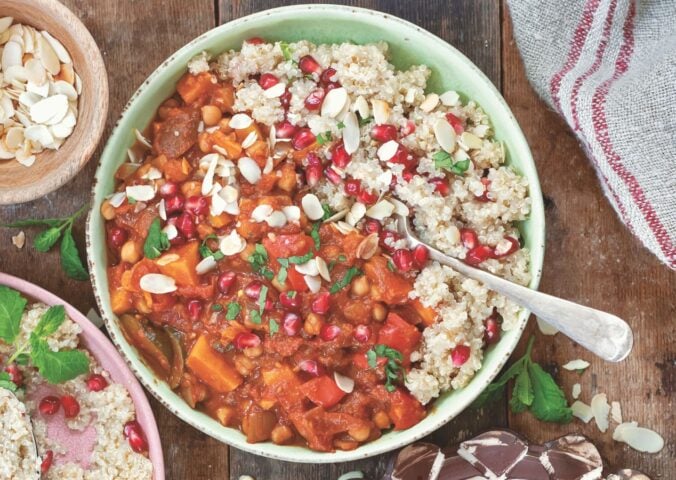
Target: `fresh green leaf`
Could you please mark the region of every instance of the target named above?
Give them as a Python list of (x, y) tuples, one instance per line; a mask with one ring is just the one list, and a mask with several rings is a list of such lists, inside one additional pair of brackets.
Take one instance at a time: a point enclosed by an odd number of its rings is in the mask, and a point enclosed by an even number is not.
[(321, 225), (321, 222), (316, 222), (313, 226), (310, 235), (314, 242), (315, 248), (317, 250), (319, 250), (321, 246), (320, 236), (319, 233), (319, 229)]
[(89, 371), (89, 360), (85, 353), (79, 350), (69, 350), (53, 352), (45, 340), (31, 334), (31, 356), (33, 363), (38, 369), (41, 375), (51, 384), (63, 383), (72, 379)]
[(250, 319), (252, 323), (256, 324), (260, 324), (262, 320), (260, 312), (256, 310), (251, 310), (250, 313)]
[(9, 344), (13, 344), (20, 331), (20, 325), (23, 313), (27, 302), (18, 291), (12, 289), (4, 286), (0, 286), (0, 338)]
[(454, 163), (453, 159), (449, 153), (442, 150), (435, 153), (432, 157), (434, 161), (435, 167), (438, 169), (444, 169), (449, 171), (454, 174), (458, 175), (462, 175), (469, 167), (470, 163), (470, 159), (459, 161)]
[(20, 353), (22, 354), (17, 355), (14, 361), (15, 363), (19, 365), (24, 366), (28, 365), (30, 358), (29, 354), (24, 353)]
[(373, 119), (372, 115), (368, 117), (362, 119), (361, 117), (359, 120), (359, 126), (362, 127), (370, 123)]
[(286, 280), (288, 275), (288, 272), (287, 267), (282, 266), (279, 271), (277, 275), (277, 279), (279, 283), (283, 284)]
[(65, 308), (61, 305), (57, 305), (49, 308), (41, 317), (37, 325), (31, 334), (41, 338), (49, 336), (58, 330), (65, 320)]
[(83, 265), (72, 234), (72, 226), (68, 226), (64, 232), (60, 247), (60, 258), (62, 268), (68, 277), (83, 281), (89, 278), (86, 268)]
[(276, 334), (279, 330), (279, 325), (274, 319), (270, 319), (269, 322), (269, 328), (270, 336), (272, 336)]
[(366, 352), (367, 364), (372, 368), (376, 368), (377, 364), (377, 356), (376, 352), (372, 349), (371, 349)]
[(564, 394), (551, 375), (544, 370), (539, 364), (531, 362), (528, 366), (528, 372), (532, 383), (533, 393), (533, 400), (530, 410), (536, 418), (542, 421), (561, 423), (569, 423), (572, 419), (572, 411), (569, 407)]
[(223, 306), (222, 305), (218, 303), (214, 303), (213, 305), (212, 303), (211, 310), (214, 311), (221, 311), (223, 310)]
[(337, 261), (343, 263), (347, 261), (347, 257), (343, 254), (341, 254), (337, 257)]
[(269, 280), (272, 280), (274, 277), (274, 273), (267, 265), (268, 260), (268, 256), (267, 252), (265, 248), (262, 244), (256, 244), (254, 252), (249, 256), (248, 260), (253, 271), (263, 276)]
[(3, 388), (11, 391), (15, 393), (18, 388), (18, 386), (13, 382), (12, 381), (10, 375), (6, 372), (0, 372), (0, 388)]
[(291, 290), (286, 292), (288, 298), (295, 298), (297, 294), (297, 292), (293, 290)]
[(309, 252), (302, 256), (292, 256), (287, 258), (288, 262), (288, 263), (293, 264), (300, 265), (305, 263), (312, 259), (315, 255), (314, 252), (310, 251)]
[(258, 301), (259, 311), (261, 315), (263, 315), (265, 310), (265, 306), (268, 292), (268, 287), (265, 285), (263, 285), (260, 292)]
[(170, 243), (167, 234), (161, 230), (161, 218), (155, 218), (151, 224), (144, 245), (144, 256), (149, 259), (154, 259), (160, 256), (161, 252), (170, 248)]
[(392, 261), (390, 260), (388, 260), (387, 264), (387, 268), (392, 272), (396, 271), (395, 270), (395, 267)]
[(326, 131), (319, 134), (316, 138), (318, 144), (320, 145), (324, 145), (332, 140), (332, 135), (330, 131)]
[(527, 369), (523, 369), (516, 378), (510, 401), (511, 412), (518, 413), (525, 411), (533, 402), (533, 391), (529, 375)]
[(363, 272), (359, 269), (355, 267), (350, 267), (341, 279), (334, 283), (330, 289), (330, 293), (334, 294), (338, 292), (350, 284), (354, 277), (361, 275)]
[(285, 42), (280, 42), (280, 48), (282, 52), (283, 56), (286, 61), (293, 61), (292, 54), (292, 49), (291, 49), (289, 44)]
[(235, 302), (231, 302), (227, 305), (226, 318), (228, 320), (234, 320), (239, 314), (241, 310), (241, 308), (239, 304)]
[(343, 129), (345, 128), (345, 125), (343, 121), (339, 121), (337, 124), (337, 128), (342, 130)]
[(62, 227), (52, 227), (39, 233), (35, 238), (33, 243), (36, 250), (43, 253), (49, 251), (57, 242), (61, 235)]
[(473, 404), (475, 408), (480, 408), (495, 400), (503, 390), (508, 381), (518, 375), (525, 370), (527, 361), (529, 357), (529, 352), (526, 355), (518, 360), (513, 364), (496, 380), (487, 387), (478, 397)]
[(2, 224), (0, 226), (8, 228), (19, 228), (35, 226), (41, 226), (58, 227), (62, 225), (66, 220), (62, 218), (49, 218), (47, 219), (30, 219), (22, 220), (7, 224)]
[(386, 380), (385, 388), (390, 392), (396, 389), (394, 383), (400, 381), (405, 382), (405, 371), (402, 365), (403, 355), (397, 350), (382, 344), (377, 344), (366, 353), (368, 366), (374, 369), (377, 365), (377, 358), (380, 357), (387, 359), (384, 369)]
[(326, 220), (331, 217), (334, 213), (328, 204), (322, 204), (322, 208), (324, 212), (324, 213), (321, 219), (322, 221)]

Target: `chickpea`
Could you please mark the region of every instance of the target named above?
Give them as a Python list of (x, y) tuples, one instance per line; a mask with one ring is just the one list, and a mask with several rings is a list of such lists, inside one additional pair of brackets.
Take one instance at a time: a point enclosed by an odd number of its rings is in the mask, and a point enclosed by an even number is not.
[(389, 416), (386, 412), (382, 410), (375, 413), (373, 417), (373, 421), (380, 430), (389, 428), (391, 424)]
[(214, 126), (219, 123), (222, 118), (222, 114), (221, 110), (217, 107), (213, 105), (206, 105), (201, 108), (202, 119), (206, 127)]
[(271, 431), (271, 438), (272, 442), (276, 444), (281, 445), (286, 443), (293, 438), (294, 434), (292, 430), (288, 426), (282, 425), (278, 425)]
[(336, 439), (333, 443), (336, 448), (340, 450), (347, 451), (353, 450), (359, 447), (359, 443), (355, 441)]
[(360, 297), (364, 296), (369, 293), (370, 289), (370, 282), (366, 276), (360, 276), (352, 282), (351, 290), (353, 294)]
[(379, 322), (380, 322), (384, 321), (387, 315), (387, 308), (381, 303), (378, 302), (373, 305), (372, 309), (372, 313), (373, 319)]
[(235, 415), (234, 410), (229, 407), (225, 406), (217, 409), (216, 412), (216, 416), (222, 425), (227, 426), (231, 423)]
[(263, 347), (259, 345), (260, 346), (244, 348), (246, 349), (243, 350), (244, 355), (248, 357), (249, 358), (256, 358), (263, 354)]
[(370, 428), (367, 423), (366, 424), (355, 427), (348, 430), (348, 434), (355, 440), (359, 442), (365, 441), (369, 438), (370, 434)]
[(114, 207), (112, 206), (108, 200), (104, 200), (102, 203), (101, 208), (101, 214), (106, 220), (110, 220), (114, 219), (116, 215), (116, 211)]
[(140, 259), (140, 252), (136, 244), (133, 240), (128, 240), (122, 247), (120, 253), (120, 257), (123, 262), (134, 263), (138, 262)]
[(134, 306), (139, 313), (144, 314), (148, 314), (152, 312), (151, 308), (148, 303), (144, 297), (139, 297), (134, 301)]
[(229, 127), (230, 119), (231, 118), (223, 118), (219, 123), (219, 129), (224, 133), (228, 133), (232, 131), (233, 129)]
[(250, 359), (243, 355), (236, 355), (234, 359), (234, 364), (236, 369), (241, 375), (245, 377), (249, 375), (253, 369), (254, 366)]
[(323, 322), (322, 318), (318, 315), (314, 313), (309, 313), (305, 320), (303, 330), (309, 335), (319, 335)]

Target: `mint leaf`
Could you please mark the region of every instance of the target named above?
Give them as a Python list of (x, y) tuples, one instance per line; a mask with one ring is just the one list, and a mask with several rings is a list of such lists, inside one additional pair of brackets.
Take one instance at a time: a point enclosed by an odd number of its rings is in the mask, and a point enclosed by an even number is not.
[(322, 208), (324, 212), (324, 213), (321, 219), (322, 221), (326, 220), (332, 216), (334, 214), (332, 210), (328, 204), (322, 204)]
[(355, 267), (351, 267), (340, 280), (339, 280), (332, 285), (330, 289), (330, 293), (334, 294), (338, 292), (350, 284), (354, 277), (361, 275), (363, 272), (359, 269)]
[(283, 56), (286, 61), (288, 61), (292, 60), (292, 50), (287, 42), (280, 42), (280, 48), (282, 52)]
[(63, 269), (67, 276), (73, 279), (83, 281), (89, 278), (86, 268), (84, 267), (79, 255), (72, 233), (72, 224), (64, 232), (60, 247), (60, 257), (62, 269)]
[(89, 371), (89, 360), (85, 353), (79, 350), (60, 351), (56, 352), (51, 351), (47, 343), (44, 339), (31, 335), (31, 356), (33, 363), (38, 369), (41, 375), (51, 384), (63, 383), (72, 379)]
[(13, 392), (14, 392), (18, 389), (17, 385), (13, 382), (12, 381), (10, 375), (6, 372), (2, 371), (4, 372), (0, 372), (0, 388), (4, 388)]
[(311, 229), (310, 235), (314, 242), (315, 248), (317, 250), (319, 250), (321, 245), (320, 237), (319, 233), (319, 229), (321, 225), (321, 222), (316, 222), (318, 223), (313, 224), (312, 231)]
[(470, 160), (468, 159), (460, 161), (454, 163), (453, 159), (449, 153), (442, 150), (435, 153), (432, 158), (437, 169), (444, 169), (449, 171), (457, 175), (462, 175), (468, 169), (470, 164)]
[(9, 288), (4, 286), (0, 286), (0, 338), (10, 345), (14, 342), (20, 331), (20, 325), (22, 316), (27, 302), (18, 291)]
[(279, 271), (277, 277), (278, 282), (282, 284), (285, 283), (286, 279), (287, 279), (288, 273), (287, 267), (282, 266)]
[(226, 319), (229, 320), (234, 320), (239, 314), (241, 310), (241, 308), (239, 304), (235, 302), (230, 302), (227, 306), (226, 315)]
[(269, 328), (270, 336), (274, 336), (279, 330), (279, 325), (274, 319), (270, 319), (269, 322)]
[(256, 324), (260, 324), (262, 320), (261, 317), (260, 312), (256, 310), (252, 310), (251, 312), (250, 310), (250, 319), (252, 323)]
[(65, 320), (65, 308), (61, 305), (50, 307), (41, 317), (37, 325), (31, 335), (35, 335), (37, 337), (46, 337), (56, 332), (61, 325)]
[(259, 309), (261, 316), (264, 313), (265, 309), (266, 300), (268, 292), (268, 287), (264, 284), (261, 288), (258, 301)]
[(533, 402), (533, 389), (527, 369), (523, 369), (516, 378), (510, 401), (511, 412), (518, 413), (525, 411)]
[(403, 356), (399, 351), (383, 344), (377, 344), (371, 350), (367, 351), (367, 363), (371, 368), (375, 368), (377, 365), (377, 358), (380, 357), (387, 359), (384, 369), (386, 380), (385, 389), (390, 392), (396, 389), (394, 383), (400, 380), (405, 381), (405, 372), (402, 366)]
[(326, 131), (319, 134), (316, 138), (317, 142), (319, 145), (323, 145), (331, 141), (332, 139), (332, 135), (330, 131)]
[(39, 233), (35, 238), (33, 243), (36, 250), (43, 253), (49, 251), (57, 242), (61, 235), (62, 227), (52, 227)]
[(161, 222), (159, 218), (155, 218), (151, 224), (144, 245), (144, 256), (149, 259), (154, 259), (160, 256), (162, 251), (169, 249), (170, 243), (167, 234), (161, 230)]
[(569, 407), (564, 394), (551, 375), (544, 370), (539, 364), (530, 362), (528, 365), (528, 371), (533, 390), (533, 400), (530, 410), (536, 418), (543, 421), (559, 423), (569, 423), (572, 419), (572, 411)]
[(480, 408), (495, 400), (502, 391), (509, 380), (517, 376), (525, 370), (526, 356), (524, 356), (511, 365), (501, 376), (487, 387), (476, 399), (472, 405), (476, 408)]
[(18, 228), (36, 226), (41, 226), (58, 227), (64, 223), (65, 219), (61, 218), (50, 218), (46, 219), (30, 219), (22, 220), (7, 224), (2, 224), (0, 226), (8, 228)]
[(372, 115), (368, 117), (362, 119), (361, 117), (359, 120), (359, 126), (362, 127), (370, 123), (373, 119)]

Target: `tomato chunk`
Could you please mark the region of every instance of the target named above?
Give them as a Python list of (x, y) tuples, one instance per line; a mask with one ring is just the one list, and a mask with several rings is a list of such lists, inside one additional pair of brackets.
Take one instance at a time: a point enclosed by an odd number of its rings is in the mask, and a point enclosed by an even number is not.
[(346, 394), (345, 392), (340, 389), (332, 379), (325, 375), (311, 380), (305, 383), (301, 386), (301, 390), (305, 395), (309, 399), (315, 404), (325, 408), (329, 408), (339, 403)]
[(310, 289), (305, 281), (304, 276), (296, 271), (295, 267), (287, 269), (287, 281), (291, 286), (293, 290), (300, 292), (305, 292)]
[(416, 349), (421, 337), (420, 331), (413, 325), (412, 325), (395, 313), (391, 312), (388, 315), (385, 323), (378, 333), (378, 343), (384, 344), (401, 352), (404, 358), (404, 363), (408, 363), (411, 353)]

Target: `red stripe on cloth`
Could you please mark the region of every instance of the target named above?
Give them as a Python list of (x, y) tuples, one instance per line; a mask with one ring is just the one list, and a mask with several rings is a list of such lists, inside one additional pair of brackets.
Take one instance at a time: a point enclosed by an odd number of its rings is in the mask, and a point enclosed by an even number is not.
[(561, 113), (561, 105), (559, 95), (562, 80), (564, 76), (574, 68), (581, 55), (586, 38), (592, 26), (594, 15), (600, 4), (600, 0), (588, 0), (585, 5), (580, 21), (575, 30), (566, 61), (562, 69), (553, 76), (550, 82), (550, 93), (558, 111)]
[(605, 113), (605, 104), (611, 85), (627, 71), (634, 48), (634, 40), (633, 31), (636, 8), (635, 2), (631, 1), (623, 29), (625, 37), (615, 64), (615, 70), (613, 76), (598, 87), (593, 97), (592, 104), (592, 118), (596, 139), (601, 146), (610, 166), (625, 184), (647, 223), (654, 235), (670, 266), (676, 268), (676, 250), (664, 226), (661, 222), (651, 203), (647, 199), (639, 183), (632, 173), (622, 164), (622, 159), (615, 150), (610, 139), (607, 121)]

